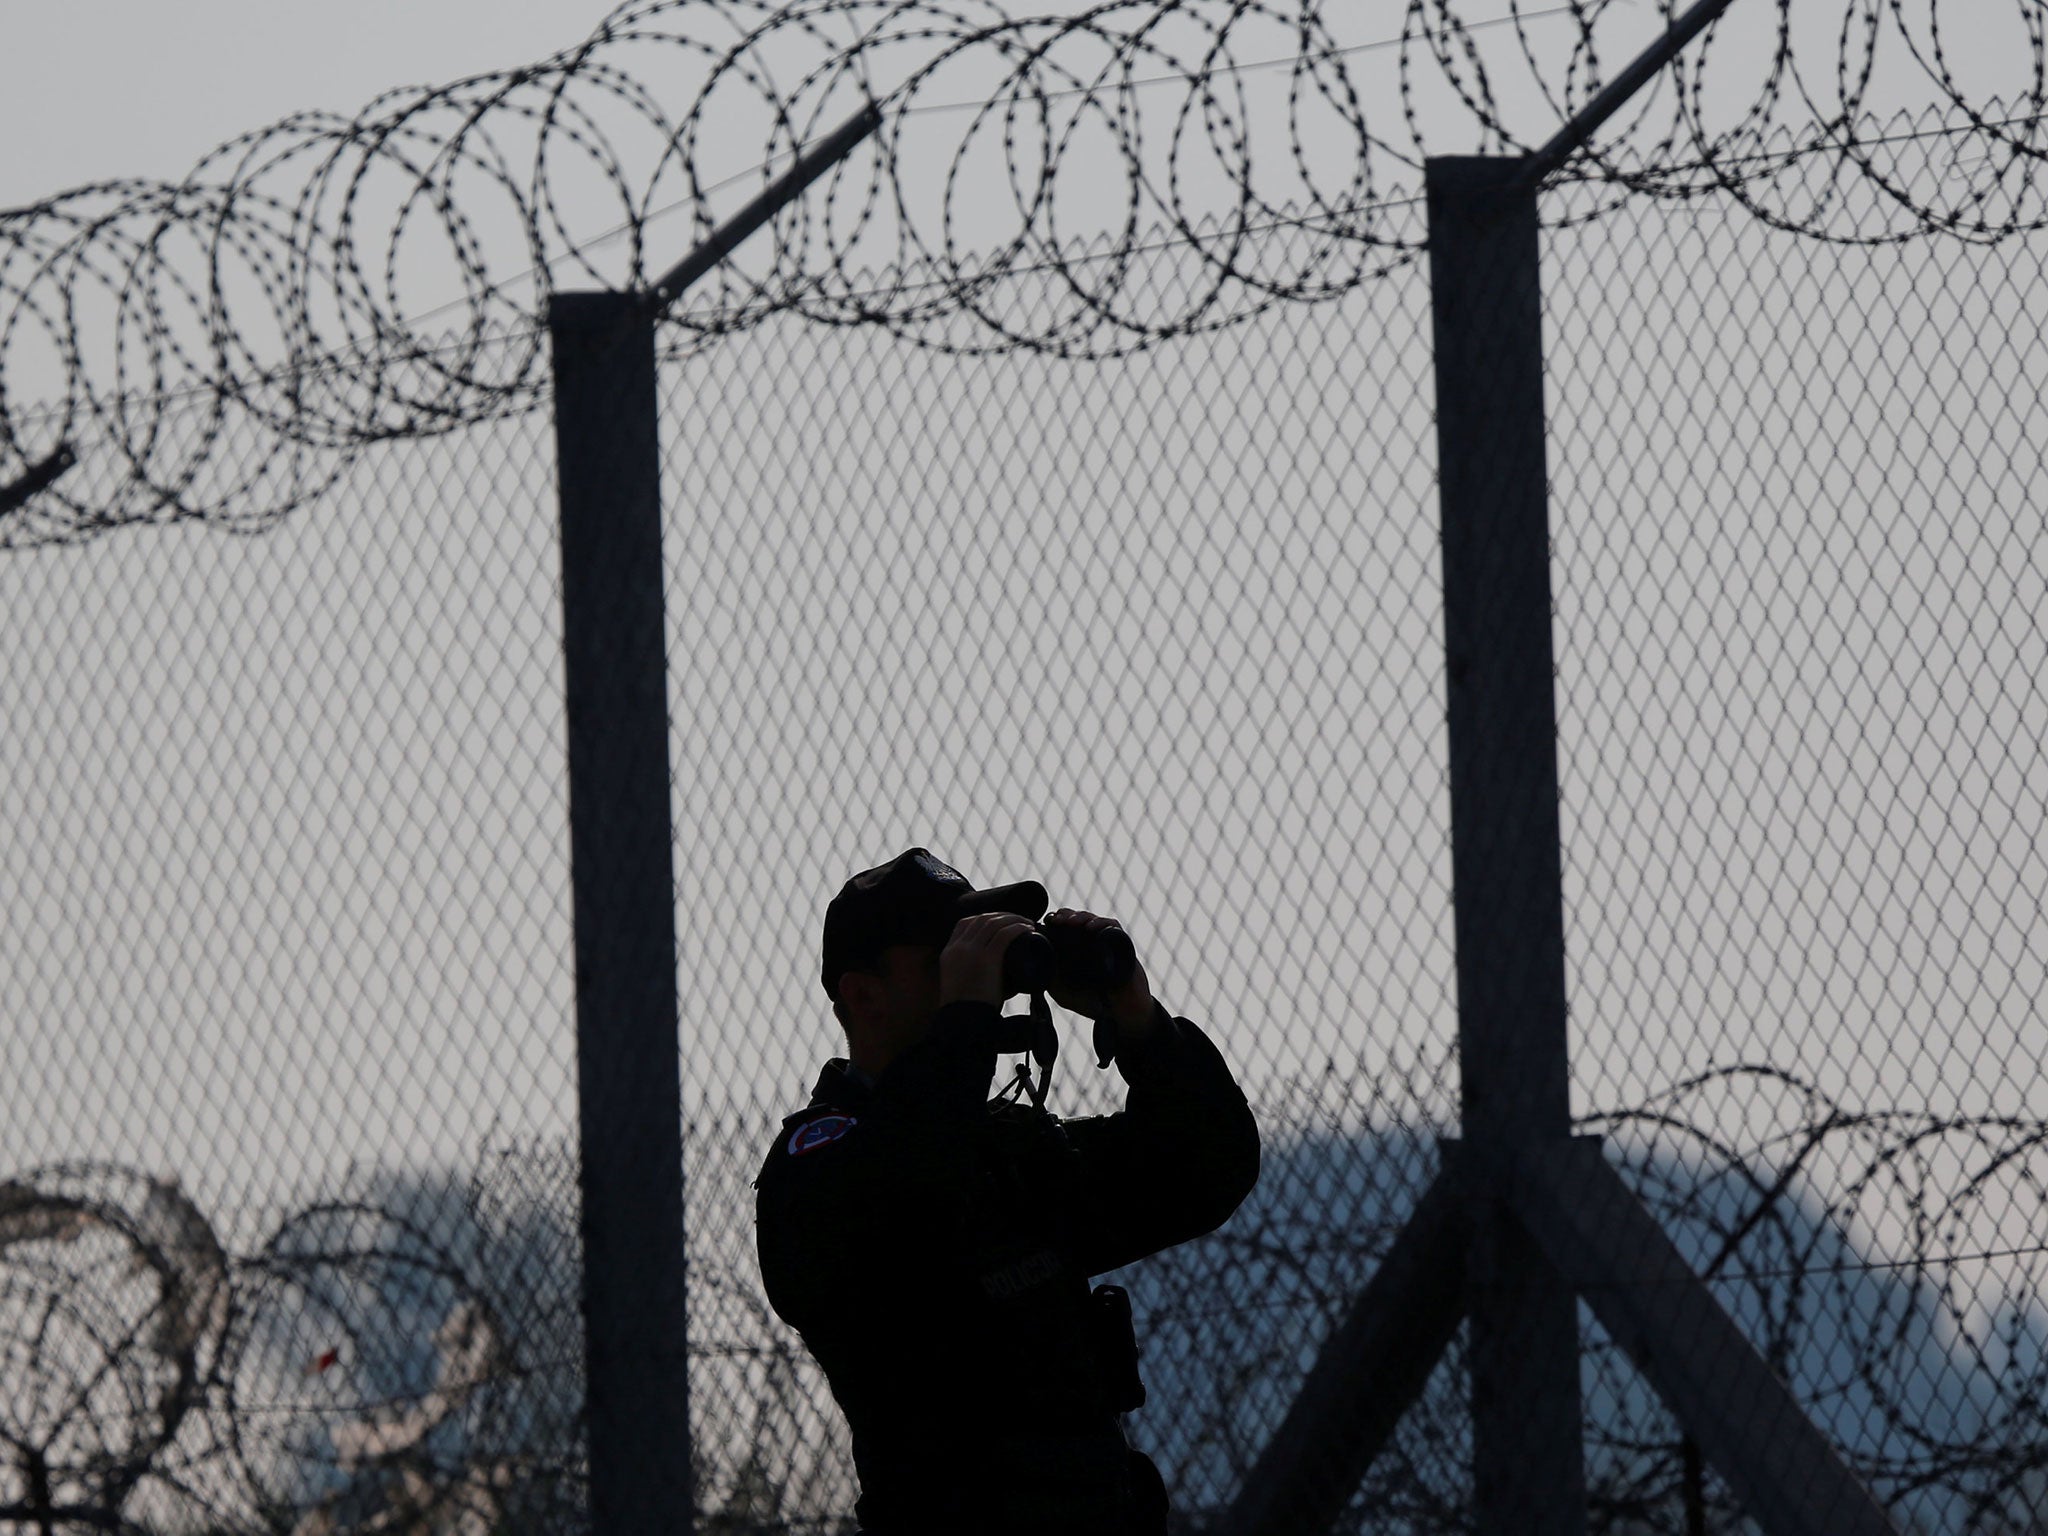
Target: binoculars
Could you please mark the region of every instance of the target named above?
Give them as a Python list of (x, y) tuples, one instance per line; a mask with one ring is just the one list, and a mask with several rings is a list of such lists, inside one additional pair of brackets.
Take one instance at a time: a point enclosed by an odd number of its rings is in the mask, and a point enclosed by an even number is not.
[(1120, 929), (1091, 930), (1069, 925), (1038, 923), (1030, 933), (1019, 934), (1004, 951), (1003, 980), (1006, 995), (1051, 991), (1108, 992), (1129, 980), (1136, 967), (1135, 949), (1128, 935)]

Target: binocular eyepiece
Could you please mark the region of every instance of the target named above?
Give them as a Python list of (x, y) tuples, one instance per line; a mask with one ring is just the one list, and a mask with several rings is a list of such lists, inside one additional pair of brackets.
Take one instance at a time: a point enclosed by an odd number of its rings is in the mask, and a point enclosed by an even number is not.
[(1127, 933), (1117, 928), (1091, 930), (1072, 925), (1038, 923), (1031, 933), (1019, 934), (1004, 951), (1003, 980), (1006, 995), (1051, 991), (1108, 992), (1127, 982), (1137, 968), (1134, 947)]

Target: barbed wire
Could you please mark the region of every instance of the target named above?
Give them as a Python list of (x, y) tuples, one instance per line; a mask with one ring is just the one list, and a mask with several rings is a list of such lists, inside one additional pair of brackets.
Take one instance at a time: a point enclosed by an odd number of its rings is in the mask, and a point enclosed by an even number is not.
[[(0, 546), (80, 538), (111, 525), (195, 518), (250, 531), (317, 496), (365, 444), (441, 433), (535, 406), (548, 390), (541, 314), (558, 288), (643, 286), (807, 142), (873, 103), (882, 129), (719, 273), (676, 328), (697, 345), (787, 310), (826, 324), (880, 326), (923, 346), (1099, 358), (1345, 292), (1414, 254), (1413, 225), (1383, 217), (1431, 152), (1519, 153), (1540, 142), (1671, 16), (1671, 0), (1513, 0), (1482, 16), (1461, 0), (1417, 0), (1376, 8), (1303, 0), (1111, 0), (1071, 14), (1019, 16), (985, 0), (628, 0), (580, 44), (529, 66), (383, 95), (353, 117), (302, 113), (222, 145), (179, 182), (105, 182), (0, 214), (0, 491), (66, 444), (86, 462), (0, 516)], [(1818, 7), (1737, 7), (1563, 173), (1631, 196), (1725, 194), (1768, 223), (1827, 240), (1892, 240), (1934, 231), (1988, 241), (2040, 226), (2048, 45), (2034, 0), (1972, 20), (1965, 50), (1935, 0), (1844, 0)], [(1903, 110), (1957, 138), (1952, 167), (1932, 184), (1903, 171), (1884, 114)], [(1178, 281), (1131, 283), (1133, 255), (1167, 240), (1181, 257)]]
[[(0, 1394), (0, 1527), (69, 1528), (268, 1530), (310, 1536), (339, 1531), (489, 1531), (579, 1496), (580, 1353), (560, 1347), (577, 1271), (566, 1241), (550, 1278), (512, 1294), (491, 1282), (504, 1254), (461, 1256), (402, 1199), (324, 1200), (294, 1213), (250, 1256), (231, 1256), (178, 1184), (105, 1164), (64, 1164), (0, 1183), (0, 1349), (8, 1389)], [(563, 1204), (561, 1190), (527, 1190), (517, 1198)]]
[[(2048, 1315), (2040, 1306), (2048, 1242), (1984, 1240), (1995, 1233), (2035, 1238), (2048, 1214), (2048, 1122), (2013, 1116), (1943, 1114), (1899, 1104), (1854, 1106), (1779, 1068), (1738, 1063), (1703, 1072), (1633, 1106), (1585, 1115), (1577, 1129), (1604, 1136), (1609, 1157), (1820, 1425), (1907, 1528), (1989, 1535), (2034, 1528), (2048, 1503), (2048, 1442), (2041, 1404), (2048, 1385)], [(1297, 1202), (1272, 1211), (1250, 1206), (1211, 1240), (1215, 1252), (1167, 1255), (1180, 1277), (1163, 1282), (1164, 1304), (1143, 1307), (1149, 1360), (1168, 1359), (1170, 1370), (1229, 1377), (1229, 1393), (1175, 1397), (1178, 1484), (1233, 1487), (1245, 1464), (1211, 1465), (1218, 1446), (1244, 1446), (1243, 1401), (1265, 1383), (1242, 1362), (1265, 1360), (1285, 1402), (1304, 1360), (1298, 1341), (1335, 1323), (1396, 1239), (1406, 1211), (1385, 1199), (1385, 1183), (1415, 1191), (1427, 1171), (1428, 1126), (1395, 1127), (1379, 1134), (1379, 1158), (1396, 1171), (1303, 1173), (1300, 1148), (1275, 1147), (1261, 1180), (1291, 1187)], [(1678, 1492), (1688, 1478), (1685, 1432), (1612, 1342), (1594, 1328), (1584, 1339), (1589, 1528), (1619, 1533), (1683, 1529)], [(1455, 1369), (1439, 1371), (1392, 1446), (1375, 1464), (1355, 1506), (1405, 1530), (1467, 1531), (1470, 1488), (1455, 1426), (1466, 1421), (1462, 1351), (1454, 1345)], [(1743, 1529), (1744, 1513), (1717, 1481), (1708, 1490), (1718, 1529)], [(1336, 1142), (1311, 1119), (1307, 1146), (1319, 1162)], [(1232, 1340), (1223, 1360), (1204, 1349), (1218, 1335)], [(1232, 1294), (1214, 1298), (1209, 1286), (1227, 1274)], [(1380, 1190), (1362, 1205), (1342, 1188)]]
[[(157, 1528), (179, 1511), (219, 1530), (262, 1528), (306, 1536), (426, 1529), (486, 1532), (581, 1496), (574, 1195), (565, 1158), (543, 1152), (496, 1158), (467, 1193), (378, 1190), (304, 1205), (247, 1254), (231, 1254), (177, 1183), (98, 1163), (41, 1168), (0, 1183), (0, 1352), (10, 1389), (0, 1395), (0, 1527)], [(1984, 1242), (1993, 1229), (2037, 1233), (2048, 1192), (2048, 1121), (1849, 1107), (1775, 1068), (1735, 1065), (1699, 1075), (1630, 1110), (1591, 1116), (1627, 1175), (1768, 1356), (1888, 1500), (1940, 1502), (1964, 1530), (1993, 1530), (2048, 1467), (2040, 1405), (2048, 1386), (2048, 1323), (2037, 1303), (2048, 1244)], [(1280, 1391), (1300, 1372), (1299, 1339), (1332, 1322), (1398, 1232), (1400, 1210), (1335, 1222), (1321, 1201), (1245, 1212), (1216, 1238), (1168, 1253), (1133, 1278), (1158, 1393), (1192, 1455), (1221, 1444), (1257, 1448), (1245, 1423), (1206, 1425), (1205, 1414), (1241, 1414), (1244, 1399), (1203, 1385), (1272, 1374)], [(845, 1473), (817, 1461), (824, 1388), (800, 1342), (767, 1313), (745, 1255), (697, 1254), (691, 1354), (730, 1442), (706, 1453), (707, 1509), (746, 1463), (829, 1500)], [(1594, 1341), (1587, 1413), (1595, 1470), (1615, 1488), (1662, 1488), (1677, 1478), (1681, 1439), (1611, 1349)], [(1313, 1135), (1295, 1145), (1276, 1124), (1276, 1199), (1292, 1202), (1300, 1179), (1342, 1182), (1361, 1153), (1406, 1169), (1427, 1141), (1426, 1126)], [(2001, 1284), (1956, 1276), (1958, 1263), (2005, 1262)], [(1193, 1485), (1230, 1486), (1240, 1466), (1178, 1473)], [(1375, 1484), (1374, 1496), (1411, 1505), (1420, 1492)], [(1399, 1456), (1387, 1476), (1422, 1474)]]

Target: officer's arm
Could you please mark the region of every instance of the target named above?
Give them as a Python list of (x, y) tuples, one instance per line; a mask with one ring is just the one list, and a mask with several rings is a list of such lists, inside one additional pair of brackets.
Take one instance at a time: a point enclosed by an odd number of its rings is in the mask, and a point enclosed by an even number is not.
[(1215, 1229), (1237, 1208), (1256, 1182), (1260, 1158), (1258, 1130), (1244, 1096), (1214, 1043), (1190, 1021), (1171, 1017), (1155, 1004), (1154, 1026), (1119, 1050), (1116, 1064), (1129, 1086), (1125, 1110), (1113, 1115), (1070, 1120), (1065, 1128), (1084, 1165), (1080, 1243), (1082, 1266), (1090, 1274), (1101, 1273)]

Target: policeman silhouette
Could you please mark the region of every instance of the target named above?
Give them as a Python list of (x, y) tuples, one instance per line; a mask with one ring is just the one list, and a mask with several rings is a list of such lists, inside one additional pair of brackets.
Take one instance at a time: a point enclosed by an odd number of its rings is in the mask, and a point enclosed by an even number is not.
[(1113, 1059), (1129, 1090), (1121, 1113), (1063, 1121), (1037, 1104), (990, 1094), (998, 1047), (1017, 1048), (999, 1009), (1016, 984), (1004, 965), (1012, 946), (1048, 943), (1063, 953), (1128, 945), (1111, 919), (1063, 909), (1043, 919), (1048, 895), (1035, 881), (981, 890), (920, 847), (850, 879), (826, 909), (822, 979), (847, 1036), (849, 1056), (825, 1064), (806, 1108), (784, 1120), (756, 1181), (759, 1255), (768, 1297), (821, 1364), (849, 1425), (862, 1492), (856, 1510), (866, 1536), (1155, 1536), (1166, 1529), (1166, 1497), (1157, 1469), (1126, 1443), (1119, 1416), (1144, 1401), (1126, 1299), (1089, 1279), (1215, 1229), (1236, 1209), (1258, 1177), (1259, 1137), (1243, 1094), (1208, 1036), (1154, 1002), (1143, 966), (1128, 961), (1115, 985), (1088, 987), (1064, 961), (1048, 988), (1060, 1006), (1094, 1019), (1101, 1065)]

